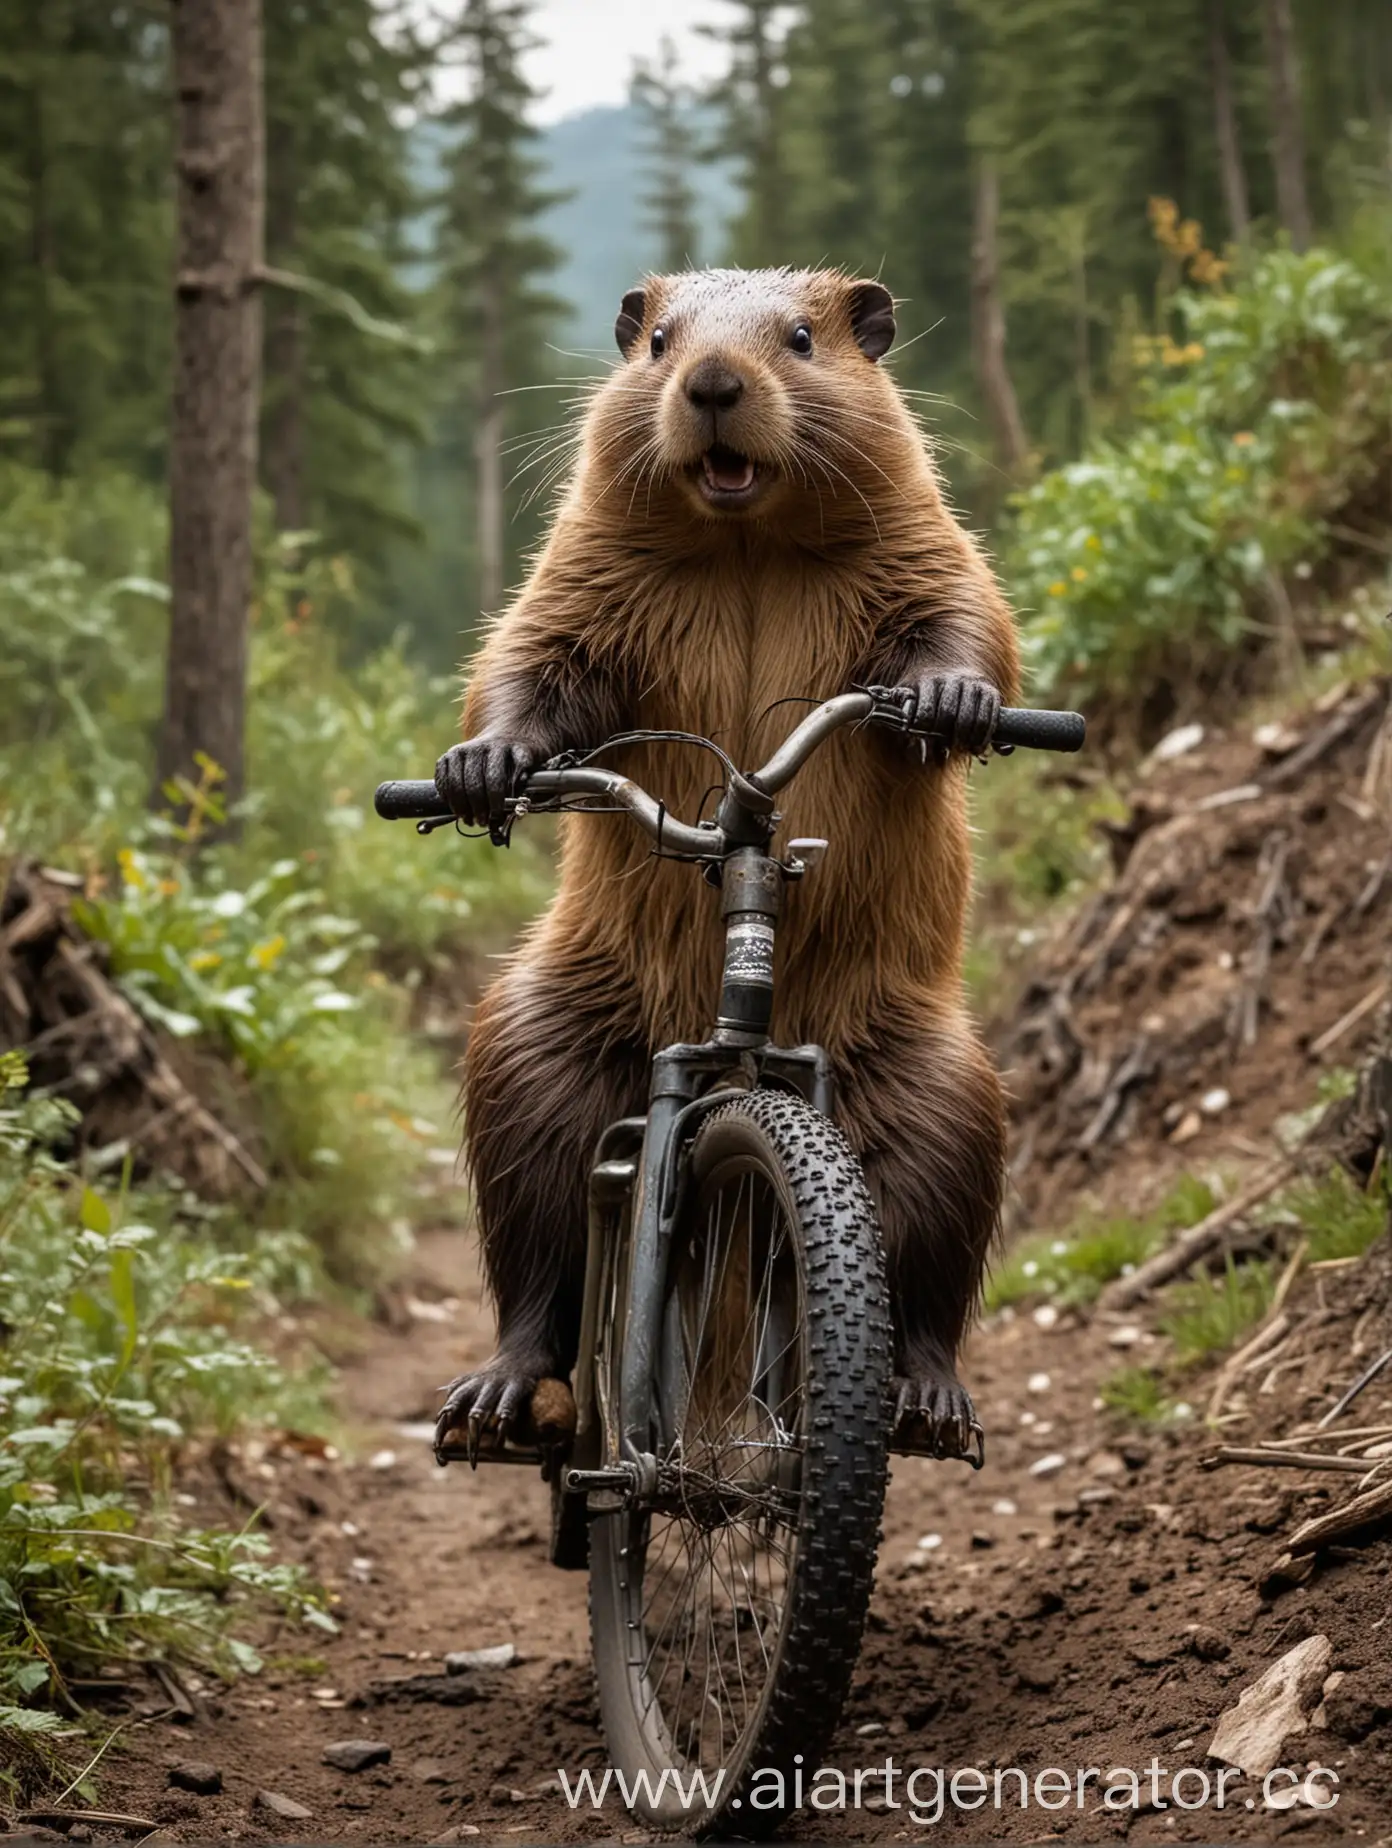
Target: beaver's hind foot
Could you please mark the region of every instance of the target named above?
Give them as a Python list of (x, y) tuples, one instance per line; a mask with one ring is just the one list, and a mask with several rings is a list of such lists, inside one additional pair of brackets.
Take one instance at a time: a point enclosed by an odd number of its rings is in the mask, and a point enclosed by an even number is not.
[(970, 1396), (949, 1366), (916, 1367), (910, 1377), (895, 1376), (891, 1388), (894, 1406), (889, 1443), (893, 1452), (941, 1459), (962, 1458), (978, 1470), (984, 1464), (984, 1432)]
[(548, 1358), (518, 1362), (501, 1353), (477, 1372), (460, 1376), (445, 1389), (446, 1399), (436, 1421), (435, 1453), (442, 1465), (464, 1452), (472, 1468), (486, 1455), (501, 1455), (510, 1444), (537, 1447), (548, 1460), (561, 1452), (573, 1436), (577, 1417), (573, 1395), (565, 1381), (554, 1376), (558, 1370)]

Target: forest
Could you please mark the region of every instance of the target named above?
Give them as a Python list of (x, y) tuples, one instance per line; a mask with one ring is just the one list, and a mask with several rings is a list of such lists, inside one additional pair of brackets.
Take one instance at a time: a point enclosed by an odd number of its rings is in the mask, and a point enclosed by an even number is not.
[[(1374, 711), (1392, 661), (1392, 19), (1373, 0), (721, 0), (714, 84), (683, 67), (678, 0), (651, 0), (651, 43), (585, 145), (623, 130), (622, 208), (610, 165), (564, 158), (529, 71), (550, 9), (531, 0), (13, 0), (0, 11), (0, 1482), (0, 1826), (128, 1810), (160, 1818), (120, 1698), (195, 1714), (257, 1679), (333, 1706), (364, 1570), (300, 1533), (360, 1518), (334, 1470), (366, 1467), (375, 1411), (346, 1408), (340, 1377), (383, 1328), (430, 1338), (473, 1274), (426, 1293), (413, 1252), (442, 1228), (466, 1251), (470, 1204), (455, 1176), (455, 1065), (485, 969), (548, 898), (550, 837), (520, 829), (510, 850), (401, 837), (371, 813), (379, 778), (425, 774), (458, 730), (459, 667), (525, 574), (569, 469), (589, 385), (620, 359), (562, 287), (586, 253), (561, 249), (556, 227), (621, 217), (646, 269), (833, 265), (887, 284), (900, 331), (886, 364), (926, 431), (954, 509), (987, 546), (1021, 625), (1031, 703), (1085, 711), (1092, 748), (1069, 771), (1023, 764), (972, 785), (978, 859), (970, 996), (1022, 1078), (1013, 1246), (987, 1293), (991, 1316), (1087, 1315), (1100, 1295), (1243, 1189), (1193, 1147), (1241, 1088), (1223, 1073), (1188, 1089), (1115, 1035), (1166, 1006), (1160, 924), (1136, 949), (1136, 922), (1180, 901), (1127, 855), (1184, 806), (1263, 785), (1227, 729), (1267, 764), (1320, 736), (1319, 774), (1381, 726), (1328, 824), (1289, 804), (1250, 910), (1265, 946), (1230, 1044), (1250, 1059), (1281, 957), (1318, 973), (1345, 925), (1364, 934), (1336, 1018), (1348, 1064), (1291, 1080), (1281, 1119), (1367, 1096), (1355, 1049), (1388, 1032), (1384, 952), (1392, 735)], [(1384, 1231), (1386, 1162), (1373, 1173), (1286, 1168), (1260, 1237), (1171, 1285), (1158, 1322), (1099, 1391), (1110, 1456), (1137, 1430), (1183, 1435), (1198, 1377), (1275, 1324), (1300, 1266), (1351, 1263)], [(1094, 1166), (1043, 1171), (1065, 1136), (1044, 1079), (1083, 1006), (1113, 1057), (1066, 1134)], [(1358, 824), (1356, 881), (1301, 962), (1288, 866)], [(1107, 942), (1082, 982), (1059, 972), (1102, 915)], [(300, 1513), (276, 1512), (280, 1471), (303, 1476)], [(610, 313), (640, 274), (609, 275)], [(1223, 774), (1199, 789), (1199, 740)], [(1133, 1135), (1160, 1151), (1138, 1178)]]

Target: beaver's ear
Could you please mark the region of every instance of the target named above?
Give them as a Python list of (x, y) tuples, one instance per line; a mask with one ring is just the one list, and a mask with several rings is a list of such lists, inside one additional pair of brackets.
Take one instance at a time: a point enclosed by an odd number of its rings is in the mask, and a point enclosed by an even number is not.
[(849, 298), (851, 326), (858, 345), (863, 353), (872, 361), (878, 361), (889, 349), (896, 335), (893, 298), (879, 282), (861, 281), (852, 285)]
[(615, 337), (621, 351), (627, 358), (630, 348), (641, 332), (646, 310), (646, 299), (644, 289), (632, 289), (623, 296), (620, 309), (615, 325)]

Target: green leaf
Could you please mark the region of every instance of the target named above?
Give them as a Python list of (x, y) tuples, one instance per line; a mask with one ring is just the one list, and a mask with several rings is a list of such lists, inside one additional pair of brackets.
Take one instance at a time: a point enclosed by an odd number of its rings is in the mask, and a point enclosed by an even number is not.
[(106, 1202), (88, 1186), (83, 1188), (79, 1212), (80, 1223), (85, 1229), (105, 1235), (110, 1233), (112, 1222), (110, 1210)]

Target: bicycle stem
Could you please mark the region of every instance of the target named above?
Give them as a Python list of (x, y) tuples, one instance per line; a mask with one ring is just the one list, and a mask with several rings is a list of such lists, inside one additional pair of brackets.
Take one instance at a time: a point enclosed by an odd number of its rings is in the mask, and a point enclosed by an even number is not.
[(724, 860), (721, 873), (721, 909), (726, 929), (721, 995), (714, 1037), (715, 1044), (746, 1051), (767, 1045), (772, 1021), (775, 927), (782, 905), (785, 868), (759, 847), (740, 846)]

